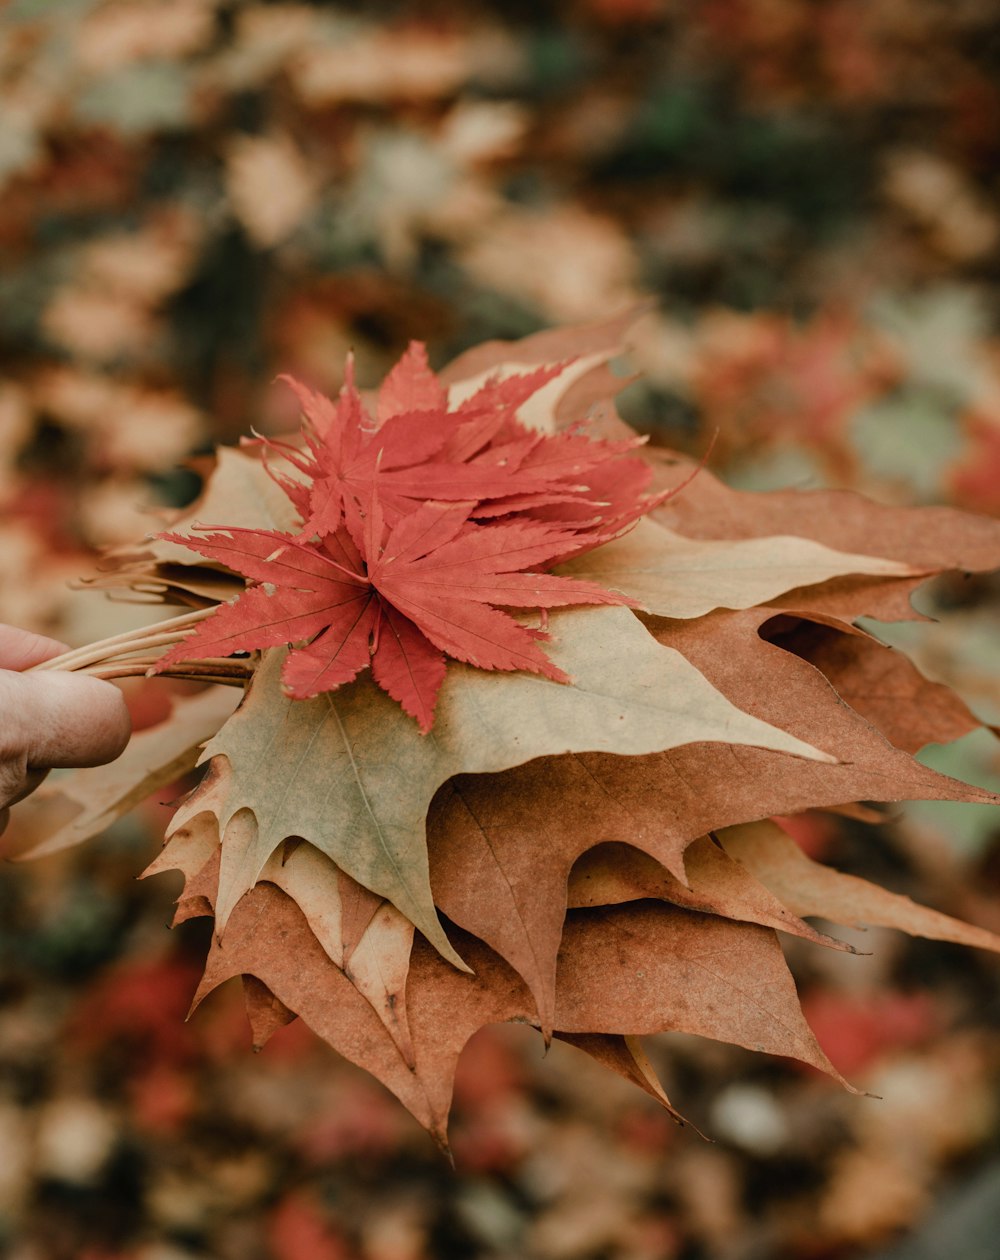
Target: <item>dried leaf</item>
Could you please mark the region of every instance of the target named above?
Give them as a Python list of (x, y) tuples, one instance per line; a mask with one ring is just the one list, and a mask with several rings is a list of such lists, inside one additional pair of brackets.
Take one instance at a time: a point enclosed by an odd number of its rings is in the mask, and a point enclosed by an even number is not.
[(655, 1071), (646, 1054), (638, 1037), (604, 1034), (577, 1034), (564, 1032), (558, 1034), (558, 1039), (586, 1053), (602, 1066), (616, 1073), (645, 1091), (665, 1108), (677, 1122), (683, 1125), (687, 1123), (671, 1104)]
[[(429, 1097), (424, 1076), (409, 1067), (370, 1004), (323, 951), (293, 901), (273, 885), (264, 882), (242, 899), (233, 915), (225, 943), (213, 945), (194, 1004), (225, 980), (236, 975), (254, 975), (285, 1007), (299, 1015), (337, 1051), (375, 1076), (443, 1143), (451, 1082), (444, 1098), (439, 1090)], [(475, 1019), (477, 1014), (468, 1009), (454, 1011), (453, 1028)]]
[(603, 844), (586, 852), (574, 865), (568, 884), (567, 903), (570, 910), (650, 898), (668, 901), (683, 908), (774, 928), (836, 949), (851, 950), (848, 946), (811, 928), (789, 910), (741, 865), (728, 859), (724, 850), (710, 837), (702, 837), (687, 848), (684, 859), (688, 883), (683, 883), (659, 863), (637, 849), (623, 844)]
[(277, 245), (293, 233), (313, 208), (319, 192), (313, 169), (288, 135), (259, 136), (239, 135), (230, 143), (226, 156), (226, 179), (228, 196), (234, 212), (256, 246), (264, 249)]
[(562, 682), (568, 679), (539, 648), (538, 636), (500, 608), (546, 608), (575, 604), (616, 604), (624, 599), (581, 580), (529, 571), (562, 554), (572, 545), (563, 531), (527, 522), (501, 523), (486, 527), (469, 524), (469, 505), (426, 502), (383, 532), (381, 505), (373, 487), (368, 514), (355, 539), (343, 525), (316, 545), (267, 530), (230, 531), (198, 538), (193, 547), (258, 582), (159, 658), (157, 671), (183, 662), (309, 640), (306, 646), (291, 650), (281, 674), (288, 693), (300, 700), (336, 690), (370, 665), (374, 680), (416, 719), (423, 734), (431, 729), (438, 692), (446, 674), (442, 652), (483, 669), (531, 671)]
[(742, 609), (768, 602), (789, 591), (850, 574), (899, 578), (914, 573), (911, 567), (869, 556), (838, 553), (805, 538), (786, 535), (727, 541), (700, 541), (684, 538), (651, 521), (640, 521), (630, 533), (562, 566), (560, 571), (624, 593), (648, 612), (671, 618), (697, 618), (718, 608)]
[(254, 1050), (260, 1050), (275, 1032), (297, 1018), (265, 985), (254, 976), (244, 975), (242, 979), (244, 1000), (253, 1038)]
[(328, 41), (311, 41), (291, 65), (293, 86), (307, 108), (322, 108), (342, 102), (379, 102), (387, 100), (433, 100), (454, 95), (472, 71), (468, 38), (448, 29), (413, 25), (401, 30), (380, 26), (352, 27), (348, 36), (338, 31), (338, 38)]
[[(296, 902), (304, 914), (315, 936), (333, 962), (344, 971), (345, 959), (340, 881), (342, 874), (331, 860), (311, 844), (298, 842), (289, 854), (286, 846), (276, 849), (262, 870), (260, 878), (278, 886)], [(216, 763), (223, 767), (223, 777), (228, 778), (224, 759)], [(216, 822), (216, 841), (218, 845), (218, 826)], [(224, 808), (225, 799), (218, 803)]]
[(559, 955), (555, 1028), (564, 1032), (628, 1032), (640, 1035), (668, 1030), (682, 1031), (725, 1041), (763, 1052), (797, 1058), (843, 1081), (818, 1046), (801, 1013), (794, 984), (773, 930), (647, 902), (634, 906), (575, 911), (568, 916)]
[(936, 798), (983, 801), (994, 797), (929, 770), (902, 751), (892, 748), (866, 721), (843, 704), (815, 668), (758, 637), (755, 629), (769, 616), (768, 609), (716, 614), (699, 622), (659, 623), (664, 642), (677, 642), (708, 677), (743, 708), (773, 721), (778, 718), (838, 756), (837, 765), (795, 760), (756, 748), (698, 743), (644, 756), (623, 757), (591, 752), (536, 760), (498, 776), (458, 776), (436, 796), (428, 822), (428, 845), (434, 902), (451, 920), (483, 939), (523, 976), (536, 1000), (543, 1028), (551, 1027), (555, 962), (566, 906), (567, 879), (577, 858), (595, 845), (614, 841), (636, 847), (664, 866), (679, 886), (699, 891), (684, 856), (692, 842), (718, 827), (775, 814), (866, 799)]
[(956, 694), (944, 685), (927, 680), (904, 654), (865, 636), (839, 633), (830, 627), (801, 621), (791, 630), (771, 639), (783, 648), (809, 661), (829, 680), (843, 700), (875, 726), (896, 746), (914, 754), (928, 744), (955, 741), (980, 726), (980, 722)]
[[(904, 508), (879, 504), (848, 490), (748, 492), (732, 490), (703, 470), (697, 477), (697, 493), (679, 494), (656, 512), (656, 518), (687, 537), (707, 539), (749, 539), (791, 533), (839, 550), (869, 554), (877, 547), (877, 555), (896, 560), (925, 575), (952, 570), (984, 572), (1000, 567), (1000, 521), (947, 507)], [(855, 578), (833, 580), (826, 587), (783, 595), (773, 603), (792, 612), (823, 613), (848, 621), (864, 615), (887, 621), (915, 618), (909, 599), (912, 590), (924, 580), (925, 576), (887, 581)], [(688, 460), (658, 456), (656, 488), (676, 487), (694, 468)]]
[(376, 911), (364, 933), (347, 960), (345, 971), (349, 979), (375, 1009), (408, 1066), (414, 1067), (414, 1054), (407, 1013), (406, 986), (415, 926), (388, 902), (383, 901)]
[(727, 852), (747, 868), (796, 914), (818, 916), (849, 926), (881, 926), (895, 928), (914, 936), (952, 942), (1000, 952), (1000, 936), (962, 922), (857, 877), (844, 874), (811, 860), (785, 831), (767, 820), (721, 831), (720, 838)]
[(380, 900), (355, 884), (359, 897), (371, 905), (357, 939), (345, 939), (344, 927), (352, 931), (351, 916), (343, 913), (341, 887), (347, 878), (325, 855), (308, 843), (298, 843), (288, 855), (280, 849), (273, 854), (261, 873), (260, 880), (276, 884), (296, 902), (326, 953), (368, 1001), (382, 1020), (407, 1063), (411, 1065), (413, 1055), (406, 1014), (405, 987), (414, 932), (413, 925), (388, 903)]
[[(295, 901), (325, 953), (369, 1002), (408, 1063), (412, 1064), (412, 1051), (406, 1015), (405, 988), (414, 928), (399, 912), (352, 881), (311, 844), (292, 842), (276, 850), (263, 869), (259, 883), (272, 883)], [(159, 857), (143, 872), (143, 877), (171, 869), (180, 869), (186, 879), (173, 924), (213, 913), (217, 899), (221, 858), (218, 818), (207, 807), (182, 826), (174, 827)], [(227, 790), (224, 761), (213, 762), (202, 804), (212, 802), (219, 809)], [(248, 1014), (259, 1046), (258, 1031), (266, 1026), (271, 1007), (255, 993), (248, 996)], [(252, 835), (256, 825), (249, 811), (240, 811), (230, 822), (225, 838), (237, 844), (242, 833)], [(363, 924), (351, 912), (351, 892), (345, 889), (346, 911), (342, 904), (341, 887), (346, 883), (357, 895), (353, 901), (366, 904)]]
[[(796, 1057), (842, 1080), (815, 1041), (799, 1011), (796, 991), (772, 931), (646, 903), (638, 908), (575, 912), (568, 921), (561, 952), (556, 1024), (559, 1033), (620, 1035), (622, 1027), (635, 1034), (669, 1030), (697, 1033), (760, 1051)], [(411, 1072), (372, 1010), (319, 947), (292, 901), (271, 885), (259, 885), (236, 906), (225, 945), (213, 945), (198, 1001), (226, 978), (251, 973), (335, 1049), (379, 1078), (444, 1145), (456, 1063), (470, 1035), (488, 1023), (531, 1020), (531, 1000), (512, 972), (481, 943), (462, 935), (461, 948), (476, 968), (473, 975), (452, 968), (423, 941), (416, 941), (407, 989), (416, 1068)]]
[[(236, 449), (219, 447), (216, 462), (207, 478), (201, 495), (171, 522), (174, 532), (185, 532), (200, 522), (211, 525), (224, 522), (228, 526), (243, 528), (268, 528), (283, 531), (295, 530), (298, 522), (294, 507), (258, 460)], [(189, 548), (161, 537), (149, 537), (140, 547), (123, 548), (111, 554), (110, 561), (121, 563), (140, 560), (148, 564), (204, 565), (204, 559)]]
[(475, 280), (491, 289), (525, 298), (558, 322), (584, 319), (597, 310), (618, 308), (637, 302), (637, 263), (631, 240), (614, 220), (570, 204), (548, 208), (511, 208), (491, 222), (490, 231), (475, 238), (462, 257), (463, 265)]
[[(530, 369), (561, 362), (570, 365), (517, 411), (522, 422), (542, 433), (555, 433), (588, 413), (592, 405), (619, 392), (629, 379), (614, 375), (606, 365), (625, 350), (626, 334), (648, 307), (644, 304), (635, 304), (618, 316), (573, 328), (549, 329), (516, 341), (488, 341), (466, 351), (438, 373), (439, 379), (448, 386), (452, 406), (468, 398), (493, 375), (501, 379)], [(619, 422), (614, 436), (633, 437), (631, 430)]]
[[(437, 922), (428, 883), (424, 820), (432, 796), (442, 783), (456, 773), (505, 769), (540, 755), (586, 748), (638, 753), (702, 739), (744, 740), (823, 760), (813, 747), (743, 715), (714, 692), (678, 653), (662, 650), (627, 609), (580, 610), (554, 617), (553, 659), (576, 681), (569, 687), (524, 675), (496, 675), (453, 664), (444, 685), (433, 738), (422, 738), (405, 715), (365, 678), (313, 701), (291, 701), (280, 690), (281, 651), (267, 654), (243, 705), (205, 750), (204, 759), (222, 755), (229, 759), (232, 786), (225, 808), (217, 814), (225, 840), (217, 920), (222, 931), (235, 903), (256, 881), (269, 857), (287, 836), (299, 836), (314, 844), (361, 884), (393, 902), (451, 961), (461, 964)], [(251, 809), (258, 825), (254, 837), (231, 845), (224, 836), (230, 820), (241, 809)], [(203, 810), (197, 792), (179, 810), (178, 825)]]

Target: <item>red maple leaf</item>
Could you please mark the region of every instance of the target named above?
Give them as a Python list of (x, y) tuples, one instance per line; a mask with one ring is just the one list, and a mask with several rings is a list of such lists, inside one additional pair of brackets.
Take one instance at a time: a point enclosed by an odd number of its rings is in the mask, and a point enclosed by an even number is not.
[[(490, 456), (483, 451), (502, 432), (529, 448), (537, 437), (515, 421), (514, 410), (562, 369), (562, 364), (502, 383), (508, 388), (486, 387), (451, 413), (447, 410), (447, 395), (427, 368), (423, 347), (414, 342), (380, 390), (377, 423), (368, 416), (354, 381), (353, 365), (349, 359), (344, 385), (336, 404), (290, 377), (282, 377), (298, 397), (305, 419), (302, 430), (308, 455), (289, 445), (265, 440), (265, 445), (277, 450), (307, 477), (305, 486), (288, 478), (276, 477), (303, 517), (303, 536), (336, 532), (343, 519), (345, 502), (353, 495), (367, 496), (377, 471), (383, 508), (390, 520), (426, 498), (463, 503), (550, 490), (554, 477), (544, 469), (522, 469), (513, 451)], [(403, 403), (411, 406), (407, 411), (392, 410)]]
[(282, 676), (290, 694), (303, 700), (347, 683), (370, 664), (374, 680), (411, 714), (425, 733), (430, 729), (447, 655), (487, 670), (528, 670), (564, 683), (570, 680), (541, 650), (542, 632), (524, 626), (500, 608), (547, 608), (576, 604), (621, 604), (629, 601), (590, 582), (532, 571), (573, 550), (572, 535), (542, 524), (517, 521), (480, 526), (470, 521), (470, 505), (428, 501), (387, 527), (376, 487), (372, 489), (364, 515), (355, 499), (348, 502), (350, 524), (314, 543), (269, 530), (229, 529), (198, 538), (165, 535), (246, 576), (254, 585), (204, 623), (157, 662), (159, 670), (179, 661), (309, 641), (291, 651)]
[(376, 421), (367, 415), (349, 359), (343, 388), (336, 403), (287, 376), (282, 377), (299, 398), (304, 418), (302, 432), (307, 451), (265, 438), (262, 442), (289, 460), (305, 478), (304, 482), (273, 473), (303, 518), (302, 538), (334, 533), (344, 520), (345, 504), (353, 497), (365, 499), (377, 474), (382, 508), (389, 523), (426, 499), (475, 504), (476, 519), (519, 517), (561, 524), (594, 534), (594, 545), (607, 540), (655, 504), (643, 499), (653, 475), (643, 460), (621, 458), (646, 440), (639, 437), (617, 442), (593, 440), (581, 432), (539, 433), (522, 424), (516, 410), (565, 369), (565, 362), (500, 379), (492, 378), (451, 411), (446, 391), (428, 367), (425, 348), (415, 341), (384, 381), (378, 396)]

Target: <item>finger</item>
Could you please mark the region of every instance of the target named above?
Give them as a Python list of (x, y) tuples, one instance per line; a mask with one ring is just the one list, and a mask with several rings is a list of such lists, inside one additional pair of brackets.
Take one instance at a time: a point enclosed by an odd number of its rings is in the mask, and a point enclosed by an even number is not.
[(24, 789), (28, 780), (28, 773), (24, 751), (0, 758), (0, 806), (5, 809), (17, 799), (24, 795)]
[(20, 785), (5, 803), (12, 806), (32, 793), (40, 786), (49, 773), (48, 769), (26, 768)]
[(0, 759), (14, 759), (22, 755), (30, 768), (93, 766), (113, 760), (124, 750), (130, 732), (130, 723), (123, 696), (112, 684), (83, 675), (53, 671), (28, 675), (0, 670)]
[(22, 800), (36, 789), (49, 773), (47, 769), (36, 770), (28, 767), (25, 754), (5, 757), (0, 763), (0, 805), (4, 810)]
[(0, 624), (0, 668), (18, 671), (24, 670), (69, 650), (67, 645), (48, 637), (5, 624)]

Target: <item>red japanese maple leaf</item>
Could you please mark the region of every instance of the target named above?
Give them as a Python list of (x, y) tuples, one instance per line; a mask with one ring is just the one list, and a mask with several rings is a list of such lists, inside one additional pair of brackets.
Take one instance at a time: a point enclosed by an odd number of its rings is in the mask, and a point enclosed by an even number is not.
[[(550, 492), (554, 476), (544, 469), (520, 470), (520, 460), (504, 453), (483, 457), (483, 449), (513, 418), (514, 409), (561, 370), (561, 365), (513, 379), (501, 398), (495, 390), (482, 391), (453, 412), (447, 410), (447, 395), (427, 368), (423, 347), (415, 342), (380, 390), (377, 422), (368, 416), (354, 381), (353, 365), (349, 359), (344, 385), (336, 403), (287, 376), (281, 378), (294, 390), (306, 419), (302, 429), (308, 455), (288, 445), (266, 440), (307, 477), (305, 485), (288, 478), (276, 477), (303, 517), (303, 536), (335, 532), (343, 520), (345, 497), (368, 494), (377, 470), (383, 509), (390, 520), (425, 499), (469, 503), (521, 493)], [(532, 434), (520, 425), (517, 437), (531, 441)]]
[(544, 434), (531, 430), (517, 418), (517, 409), (566, 368), (564, 363), (486, 382), (470, 397), (449, 411), (447, 392), (429, 368), (423, 345), (414, 341), (379, 390), (375, 419), (367, 415), (349, 359), (343, 388), (336, 403), (287, 376), (282, 378), (296, 393), (304, 414), (302, 432), (307, 451), (263, 438), (264, 445), (283, 454), (305, 477), (305, 482), (273, 474), (295, 504), (303, 520), (302, 538), (336, 532), (344, 518), (345, 504), (353, 496), (366, 497), (377, 472), (382, 508), (389, 522), (426, 499), (473, 503), (476, 519), (519, 517), (561, 524), (594, 534), (594, 546), (609, 539), (655, 504), (644, 498), (653, 474), (642, 460), (621, 458), (646, 439), (636, 438), (615, 442), (593, 440), (579, 432)]
[(564, 683), (570, 680), (540, 649), (543, 632), (523, 626), (500, 608), (547, 608), (576, 604), (623, 604), (629, 600), (587, 581), (531, 571), (573, 551), (572, 536), (544, 524), (514, 521), (480, 526), (470, 521), (471, 505), (429, 501), (387, 526), (376, 486), (372, 488), (364, 514), (355, 499), (348, 502), (349, 523), (315, 543), (270, 530), (228, 529), (199, 538), (165, 535), (240, 573), (254, 584), (161, 658), (157, 670), (176, 662), (309, 640), (291, 651), (282, 676), (290, 694), (303, 700), (347, 683), (370, 664), (374, 680), (428, 731), (445, 671), (445, 655), (488, 670), (528, 670)]

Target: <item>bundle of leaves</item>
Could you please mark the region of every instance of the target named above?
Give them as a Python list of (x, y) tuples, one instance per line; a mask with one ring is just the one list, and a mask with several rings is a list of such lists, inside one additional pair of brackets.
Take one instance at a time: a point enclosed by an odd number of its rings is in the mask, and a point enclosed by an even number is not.
[(650, 497), (641, 494), (653, 477), (641, 461), (617, 458), (637, 442), (607, 443), (573, 433), (540, 434), (525, 427), (515, 412), (562, 370), (558, 367), (487, 383), (452, 412), (445, 391), (428, 368), (424, 347), (415, 342), (379, 391), (376, 424), (366, 414), (350, 364), (338, 405), (291, 381), (302, 401), (310, 458), (281, 443), (302, 481), (274, 474), (304, 523), (297, 539), (272, 529), (232, 529), (195, 540), (172, 533), (163, 536), (239, 573), (256, 584), (161, 657), (157, 670), (194, 658), (306, 642), (288, 655), (281, 674), (289, 695), (303, 700), (336, 689), (370, 666), (373, 680), (429, 732), (445, 670), (445, 655), (483, 669), (530, 671), (563, 683), (571, 681), (538, 647), (546, 632), (524, 627), (495, 606), (540, 608), (587, 604), (628, 604), (634, 601), (585, 580), (530, 571), (591, 550), (619, 534), (672, 492)]
[(671, 1107), (638, 1038), (674, 1029), (796, 1059), (841, 1079), (806, 1025), (778, 938), (784, 932), (833, 950), (850, 948), (806, 921), (883, 924), (928, 937), (1000, 950), (1000, 938), (810, 860), (775, 819), (818, 808), (876, 818), (869, 802), (924, 798), (997, 803), (991, 794), (931, 771), (912, 756), (927, 742), (955, 740), (978, 724), (963, 702), (856, 625), (859, 618), (915, 619), (910, 593), (934, 573), (1000, 567), (1000, 523), (950, 509), (894, 509), (846, 492), (737, 493), (671, 452), (643, 448), (617, 417), (612, 399), (622, 381), (608, 369), (629, 323), (626, 318), (471, 350), (436, 377), (414, 346), (372, 399), (347, 384), (336, 404), (297, 385), (306, 421), (301, 439), (220, 453), (200, 500), (161, 535), (112, 554), (95, 582), (190, 608), (158, 626), (73, 652), (42, 667), (83, 668), (105, 677), (157, 671), (209, 681), (103, 771), (72, 772), (25, 804), (57, 820), (34, 852), (49, 852), (93, 835), (143, 797), (201, 763), (205, 774), (174, 815), (163, 851), (146, 873), (177, 869), (185, 876), (176, 921), (212, 914), (216, 929), (196, 1003), (225, 980), (241, 975), (255, 1045), (297, 1015), (336, 1050), (380, 1079), (443, 1146), (456, 1064), (468, 1037), (487, 1023), (516, 1020), (571, 1043)]

